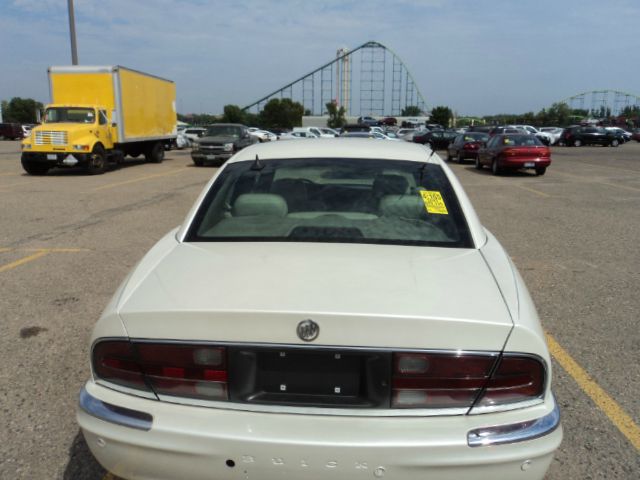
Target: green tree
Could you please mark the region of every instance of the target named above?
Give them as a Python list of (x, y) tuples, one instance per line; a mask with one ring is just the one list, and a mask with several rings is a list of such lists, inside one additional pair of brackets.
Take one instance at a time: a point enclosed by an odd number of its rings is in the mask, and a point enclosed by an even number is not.
[(441, 125), (448, 128), (453, 117), (453, 112), (449, 107), (443, 106), (437, 106), (432, 109), (430, 117), (430, 123), (435, 123)]
[(326, 104), (327, 111), (329, 115), (329, 119), (326, 125), (331, 128), (340, 128), (346, 124), (346, 120), (345, 115), (346, 114), (344, 106), (339, 107), (335, 101), (331, 101)]
[(9, 102), (2, 102), (3, 121), (7, 122), (24, 123), (33, 123), (37, 122), (37, 112), (43, 110), (43, 104), (30, 98), (13, 97)]
[(422, 113), (421, 109), (417, 106), (407, 106), (401, 111), (401, 116), (420, 116), (423, 114)]
[(292, 128), (295, 126), (300, 126), (302, 122), (302, 118), (304, 111), (304, 106), (287, 98), (281, 99), (272, 99), (265, 105), (259, 116), (260, 124), (265, 128)]
[(230, 105), (225, 105), (223, 111), (222, 122), (227, 123), (235, 123), (244, 124), (246, 121), (246, 116), (244, 111), (238, 106), (229, 104)]

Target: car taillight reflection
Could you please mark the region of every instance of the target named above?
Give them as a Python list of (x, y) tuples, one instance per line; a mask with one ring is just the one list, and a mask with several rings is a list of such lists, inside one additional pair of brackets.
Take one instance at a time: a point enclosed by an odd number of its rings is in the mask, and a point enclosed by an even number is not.
[(94, 371), (97, 377), (118, 385), (153, 392), (158, 395), (169, 395), (209, 400), (228, 400), (227, 379), (226, 348), (204, 345), (161, 344), (149, 343), (134, 343), (119, 340), (99, 342), (94, 348), (93, 355)]

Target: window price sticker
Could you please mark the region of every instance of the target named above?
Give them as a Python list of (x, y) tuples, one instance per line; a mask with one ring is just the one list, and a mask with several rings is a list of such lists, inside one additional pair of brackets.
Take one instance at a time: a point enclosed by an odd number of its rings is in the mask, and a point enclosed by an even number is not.
[(440, 192), (436, 191), (431, 191), (421, 190), (420, 193), (426, 209), (428, 213), (435, 214), (441, 214), (448, 215), (448, 211), (445, 204)]

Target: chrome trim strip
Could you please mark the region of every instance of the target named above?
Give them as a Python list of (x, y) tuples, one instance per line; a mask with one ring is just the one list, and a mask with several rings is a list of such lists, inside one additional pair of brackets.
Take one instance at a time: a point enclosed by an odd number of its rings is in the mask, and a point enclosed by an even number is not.
[(560, 413), (558, 405), (553, 397), (554, 407), (552, 412), (540, 418), (533, 420), (512, 424), (480, 428), (469, 431), (467, 435), (467, 442), (470, 447), (490, 446), (515, 443), (519, 442), (532, 440), (552, 433), (560, 425)]
[(123, 426), (140, 430), (148, 431), (152, 428), (153, 417), (147, 413), (113, 405), (102, 401), (94, 397), (88, 393), (84, 386), (80, 392), (79, 401), (80, 408), (88, 414), (99, 419), (112, 423)]

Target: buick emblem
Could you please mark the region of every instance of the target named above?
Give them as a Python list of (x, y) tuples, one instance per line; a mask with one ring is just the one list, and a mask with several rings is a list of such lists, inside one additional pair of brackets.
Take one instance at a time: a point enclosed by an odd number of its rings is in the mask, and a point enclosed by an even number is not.
[(300, 322), (297, 327), (297, 334), (300, 339), (306, 342), (310, 342), (314, 340), (318, 337), (320, 329), (319, 325), (312, 320), (308, 319)]

